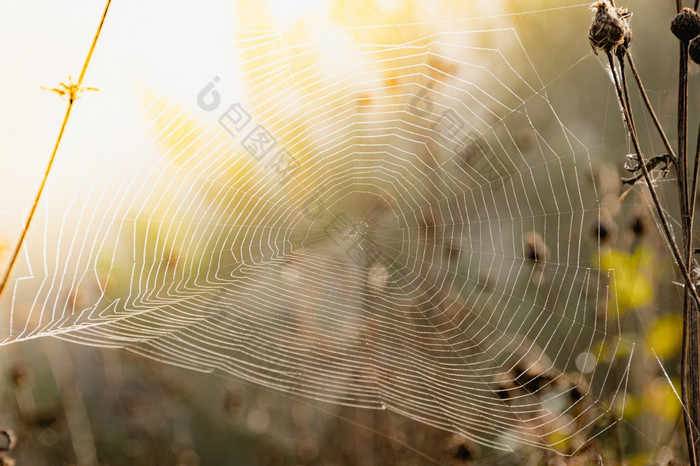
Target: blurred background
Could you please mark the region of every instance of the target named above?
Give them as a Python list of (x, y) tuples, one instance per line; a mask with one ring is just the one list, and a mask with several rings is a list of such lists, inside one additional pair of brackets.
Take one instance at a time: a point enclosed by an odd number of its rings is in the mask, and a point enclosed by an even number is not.
[[(7, 293), (0, 300), (0, 425), (17, 433), (17, 447), (4, 456), (23, 464), (574, 464), (659, 464), (686, 461), (680, 406), (670, 384), (677, 386), (681, 329), (679, 288), (671, 259), (658, 234), (643, 187), (623, 188), (625, 154), (631, 152), (604, 59), (593, 54), (586, 37), (592, 14), (588, 3), (569, 1), (275, 1), (240, 1), (180, 5), (169, 2), (118, 2), (111, 6), (84, 84), (96, 88), (77, 101), (42, 203)], [(547, 312), (563, 308), (580, 335), (571, 346), (563, 324), (533, 340), (553, 362), (550, 367), (578, 382), (563, 393), (582, 393), (589, 383), (602, 412), (578, 431), (589, 442), (581, 446), (578, 438), (546, 438), (550, 450), (510, 443), (512, 453), (498, 450), (388, 410), (364, 409), (295, 395), (220, 372), (153, 352), (134, 342), (135, 334), (108, 325), (100, 341), (81, 325), (119, 310), (102, 303), (102, 295), (123, 303), (136, 286), (150, 284), (130, 277), (131, 270), (114, 264), (130, 254), (133, 244), (109, 227), (122, 219), (169, 218), (169, 207), (142, 201), (141, 193), (121, 188), (137, 177), (163, 172), (187, 186), (179, 172), (204, 174), (207, 182), (250, 192), (261, 169), (233, 157), (224, 168), (202, 165), (196, 154), (209, 148), (199, 138), (223, 145), (227, 136), (210, 132), (220, 113), (204, 111), (196, 96), (217, 77), (223, 102), (238, 103), (295, 149), (300, 165), (314, 160), (308, 147), (335, 130), (284, 129), (296, 111), (315, 124), (312, 108), (331, 98), (343, 105), (343, 86), (324, 75), (305, 89), (304, 102), (280, 103), (277, 97), (295, 93), (281, 67), (297, 80), (344, 62), (351, 43), (389, 51), (385, 55), (350, 64), (377, 74), (383, 88), (351, 89), (357, 105), (387, 105), (389, 114), (374, 114), (427, 133), (429, 123), (392, 113), (392, 98), (408, 104), (428, 88), (435, 103), (461, 99), (467, 109), (485, 105), (472, 129), (500, 154), (521, 153), (519, 169), (536, 173), (518, 201), (491, 185), (511, 176), (508, 158), (475, 169), (484, 177), (474, 183), (494, 196), (482, 211), (504, 216), (505, 227), (479, 221), (449, 239), (479, 238), (476, 245), (438, 243), (458, 251), (476, 249), (466, 260), (422, 259), (471, 278), (463, 283), (451, 276), (464, 298), (478, 287), (511, 291), (473, 298), (471, 306), (496, 306), (527, 323), (541, 311), (504, 306), (513, 294)], [(6, 265), (39, 184), (67, 102), (47, 90), (78, 75), (104, 6), (98, 2), (70, 1), (61, 3), (0, 1), (0, 56), (5, 65), (0, 108), (0, 264)], [(629, 0), (634, 36), (632, 51), (659, 117), (674, 137), (677, 46), (667, 28), (676, 8), (674, 2)], [(361, 165), (368, 153), (341, 143), (315, 174), (302, 171), (303, 191), (284, 187), (266, 171), (265, 185), (285, 202), (304, 204), (320, 179), (341, 172), (348, 156)], [(526, 253), (516, 256), (531, 228), (541, 232), (556, 269), (542, 267)], [(220, 247), (244, 263), (261, 259), (245, 245), (264, 243), (255, 229)], [(642, 142), (651, 155), (664, 151), (638, 99), (633, 96)], [(542, 212), (529, 228), (505, 205), (509, 199), (526, 210), (540, 188)], [(195, 261), (202, 251), (179, 251), (191, 274), (211, 279), (213, 262)], [(432, 88), (442, 75), (469, 80), (479, 90), (467, 98), (458, 90)], [(403, 70), (420, 63), (435, 75), (414, 77), (407, 95), (399, 95)], [(136, 225), (133, 242), (151, 256), (163, 246)], [(98, 238), (99, 247), (83, 245), (87, 256), (75, 258), (72, 247), (58, 248), (74, 237)], [(167, 244), (167, 263), (178, 262), (178, 247), (204, 231), (194, 231)], [(93, 270), (98, 287), (77, 286), (61, 277)], [(79, 211), (82, 204), (100, 223), (88, 225), (61, 213)], [(419, 150), (394, 134), (379, 134), (411, 155)], [(440, 229), (453, 221), (422, 217), (420, 229)], [(358, 211), (364, 203), (343, 203), (330, 195), (324, 199), (346, 212)], [(673, 203), (672, 172), (658, 183), (668, 202)], [(490, 380), (503, 392), (531, 389), (508, 381)], [(487, 243), (475, 228), (494, 231), (502, 251)], [(314, 249), (323, 237), (290, 239), (293, 244)], [(92, 311), (56, 317), (56, 309), (67, 305)], [(154, 189), (169, 197), (168, 184), (154, 176)], [(414, 238), (404, 244), (418, 248), (438, 242)], [(546, 371), (530, 375), (530, 381), (558, 379)], [(111, 210), (101, 191), (128, 208)], [(488, 258), (507, 256), (513, 249), (513, 262), (497, 265)], [(531, 342), (513, 339), (512, 355)], [(697, 99), (691, 98), (691, 121), (698, 119)], [(691, 89), (697, 85), (698, 66), (691, 66)], [(264, 258), (284, 247), (280, 244), (258, 253)], [(188, 197), (178, 193), (167, 199), (185, 205)], [(567, 360), (557, 352), (558, 344), (573, 352)], [(388, 236), (379, 243), (395, 247), (398, 239)], [(405, 52), (411, 48), (429, 53), (415, 57)], [(271, 221), (263, 216), (253, 220), (253, 226)], [(497, 107), (517, 109), (499, 116)], [(105, 189), (88, 188), (97, 179)], [(533, 391), (548, 397), (546, 386)], [(234, 196), (220, 202), (242, 203)], [(161, 330), (156, 318), (147, 324)], [(47, 286), (47, 277), (62, 279)], [(564, 305), (557, 299), (566, 288)], [(94, 203), (79, 203), (93, 195)]]

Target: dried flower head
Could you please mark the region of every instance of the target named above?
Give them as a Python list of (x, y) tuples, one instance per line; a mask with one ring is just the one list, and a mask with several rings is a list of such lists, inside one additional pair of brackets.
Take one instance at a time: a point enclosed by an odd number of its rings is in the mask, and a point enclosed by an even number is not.
[[(615, 51), (616, 55), (620, 58), (624, 57), (631, 44), (633, 40), (633, 36), (631, 28), (628, 25), (623, 39), (623, 43), (618, 46)], [(631, 15), (631, 13), (628, 14)]]
[(606, 244), (614, 241), (617, 235), (617, 226), (610, 213), (606, 210), (602, 210), (598, 219), (594, 224), (592, 230), (593, 237), (599, 240), (601, 244)]
[(700, 34), (700, 14), (689, 8), (684, 8), (673, 18), (670, 28), (673, 34), (680, 40), (687, 43), (689, 42)]
[(631, 17), (631, 13), (624, 9), (614, 7), (606, 0), (595, 2), (591, 7), (596, 12), (589, 30), (589, 40), (595, 53), (600, 49), (604, 50), (607, 53), (611, 52), (617, 53), (619, 47), (628, 47), (632, 39), (631, 31), (626, 21)]
[(653, 225), (653, 220), (647, 208), (643, 206), (639, 206), (636, 210), (634, 215), (631, 220), (629, 227), (635, 237), (640, 238), (647, 234), (650, 231), (652, 231)]
[(690, 41), (689, 48), (689, 56), (695, 63), (700, 64), (700, 38), (696, 37), (696, 38)]

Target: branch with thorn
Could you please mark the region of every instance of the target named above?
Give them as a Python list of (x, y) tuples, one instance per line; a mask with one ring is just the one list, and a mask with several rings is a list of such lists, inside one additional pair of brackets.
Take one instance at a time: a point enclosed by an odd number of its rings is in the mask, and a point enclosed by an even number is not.
[(42, 90), (45, 90), (55, 92), (61, 97), (68, 97), (69, 102), (73, 102), (81, 96), (84, 91), (98, 91), (98, 88), (90, 87), (83, 87), (78, 83), (74, 83), (70, 75), (68, 79), (68, 84), (61, 82), (58, 87), (51, 88), (41, 87)]

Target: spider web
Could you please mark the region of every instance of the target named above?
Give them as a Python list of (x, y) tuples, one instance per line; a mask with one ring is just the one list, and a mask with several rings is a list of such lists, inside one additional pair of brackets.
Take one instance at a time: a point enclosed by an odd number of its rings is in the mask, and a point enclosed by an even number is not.
[[(590, 238), (589, 226), (600, 220), (600, 198), (592, 172), (591, 149), (566, 126), (548, 95), (549, 86), (518, 26), (518, 14), (485, 18), (332, 29), (320, 35), (313, 29), (239, 31), (234, 42), (235, 66), (214, 63), (194, 75), (207, 77), (183, 91), (161, 92), (152, 84), (140, 87), (135, 98), (142, 119), (117, 116), (86, 160), (67, 150), (49, 185), (6, 296), (0, 322), (4, 344), (49, 335), (81, 343), (125, 349), (164, 362), (204, 372), (219, 372), (305, 397), (366, 408), (388, 409), (506, 451), (521, 443), (573, 453), (619, 417), (611, 405), (625, 393), (631, 358), (614, 372), (612, 364), (595, 364), (604, 348), (621, 345), (621, 326), (609, 287), (611, 272), (599, 269), (594, 259), (601, 246)], [(558, 9), (531, 12), (530, 16), (550, 18)], [(589, 20), (580, 4), (576, 11)]]

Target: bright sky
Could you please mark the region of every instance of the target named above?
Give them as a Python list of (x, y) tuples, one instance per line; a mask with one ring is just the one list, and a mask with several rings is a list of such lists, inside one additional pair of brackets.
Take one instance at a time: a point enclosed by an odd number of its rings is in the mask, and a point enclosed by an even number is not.
[[(84, 173), (85, 163), (94, 156), (99, 135), (126, 113), (135, 119), (141, 103), (134, 97), (143, 84), (165, 95), (182, 97), (193, 94), (216, 75), (229, 76), (228, 87), (235, 86), (236, 66), (233, 45), (237, 24), (236, 15), (262, 15), (258, 23), (285, 28), (310, 25), (329, 31), (334, 8), (351, 6), (370, 24), (381, 24), (401, 18), (402, 4), (394, 0), (367, 1), (362, 4), (311, 0), (294, 1), (270, 0), (266, 6), (260, 2), (243, 2), (209, 1), (193, 3), (186, 2), (121, 0), (113, 2), (83, 85), (100, 88), (99, 92), (89, 92), (75, 105), (49, 184), (54, 180), (65, 184), (73, 174)], [(103, 2), (91, 0), (68, 0), (61, 2), (0, 0), (0, 61), (5, 71), (0, 89), (0, 173), (3, 181), (0, 185), (0, 197), (5, 201), (0, 208), (0, 242), (15, 242), (42, 177), (67, 104), (54, 93), (40, 89), (56, 87), (70, 76), (77, 79), (104, 6)], [(426, 20), (449, 11), (424, 1), (412, 11)], [(488, 6), (493, 10), (493, 2), (480, 2), (464, 7), (472, 14)], [(118, 139), (125, 145), (133, 141), (130, 134), (121, 134)]]
[[(221, 65), (229, 61), (233, 20), (233, 6), (222, 1), (191, 4), (162, 1), (145, 2), (119, 1), (113, 2), (83, 85), (97, 87), (101, 91), (87, 93), (75, 106), (55, 164), (57, 174), (69, 164), (77, 164), (74, 169), (80, 169), (80, 160), (87, 156), (98, 135), (123, 112), (134, 111), (136, 89), (145, 82), (162, 92), (181, 95), (199, 88), (216, 70), (208, 69), (215, 64)], [(54, 88), (71, 77), (77, 79), (105, 4), (91, 0), (68, 0), (60, 3), (35, 0), (16, 2), (2, 0), (0, 4), (0, 57), (5, 71), (0, 89), (0, 132), (0, 171), (3, 181), (0, 185), (0, 195), (5, 201), (0, 209), (0, 236), (15, 237), (37, 189), (67, 105), (58, 95), (39, 87)], [(122, 135), (125, 142), (130, 135)]]

